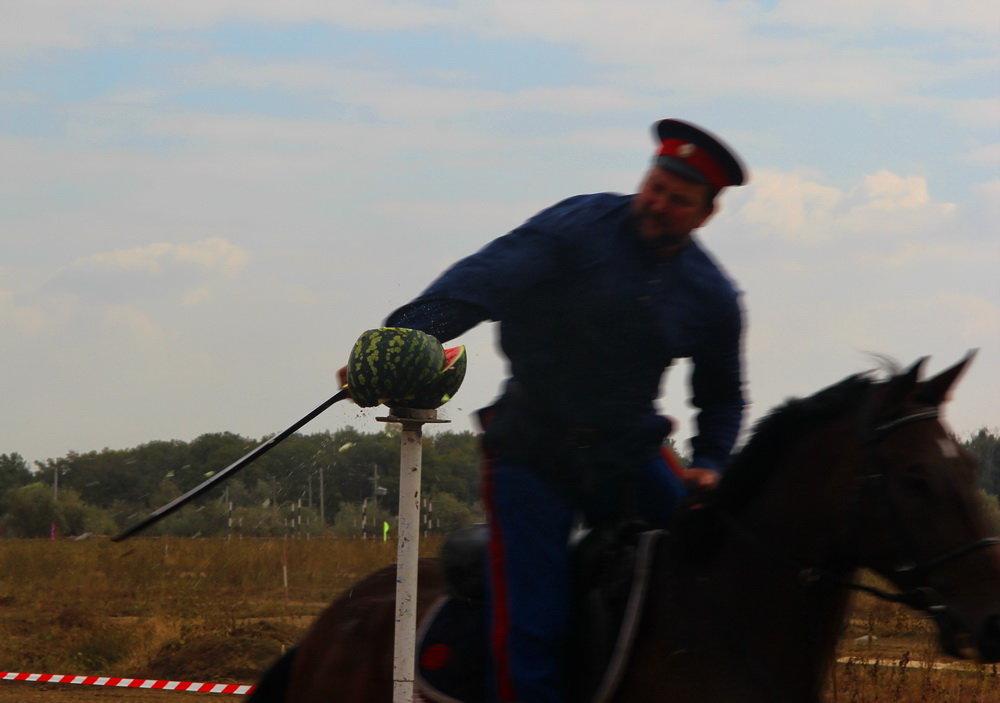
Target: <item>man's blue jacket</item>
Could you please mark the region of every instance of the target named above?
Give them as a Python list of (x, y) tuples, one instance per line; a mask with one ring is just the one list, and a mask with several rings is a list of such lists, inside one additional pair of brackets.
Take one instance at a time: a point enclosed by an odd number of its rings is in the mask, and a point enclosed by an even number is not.
[(692, 359), (691, 402), (697, 409), (697, 434), (692, 440), (693, 466), (722, 470), (736, 440), (744, 408), (742, 385), (742, 312), (737, 289), (713, 260), (694, 239), (676, 255), (661, 259), (641, 243), (630, 218), (632, 196), (606, 193), (573, 197), (544, 210), (519, 227), (450, 267), (419, 297), (390, 315), (385, 324), (422, 329), (446, 341), (484, 319), (500, 321), (500, 346), (510, 362), (511, 385), (529, 403), (554, 438), (582, 428), (601, 437), (656, 426), (655, 404), (664, 371), (678, 358)]

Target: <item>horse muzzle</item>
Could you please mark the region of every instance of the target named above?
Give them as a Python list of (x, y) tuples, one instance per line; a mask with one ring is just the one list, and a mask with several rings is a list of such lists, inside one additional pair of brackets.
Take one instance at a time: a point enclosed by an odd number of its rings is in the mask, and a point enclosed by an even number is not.
[(985, 663), (991, 663), (1000, 662), (1000, 614), (994, 614), (984, 619), (983, 625), (980, 630), (977, 642), (978, 658)]
[(929, 611), (938, 628), (941, 647), (948, 655), (962, 659), (972, 659), (984, 663), (993, 663), (1000, 662), (1000, 614), (994, 614), (984, 617), (977, 628), (967, 627), (950, 608), (940, 607)]

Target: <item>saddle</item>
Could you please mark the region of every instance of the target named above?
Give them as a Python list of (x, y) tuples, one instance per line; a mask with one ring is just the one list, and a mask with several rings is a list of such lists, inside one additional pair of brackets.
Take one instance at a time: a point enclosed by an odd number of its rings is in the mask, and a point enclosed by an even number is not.
[[(614, 693), (630, 651), (644, 603), (654, 548), (664, 532), (646, 529), (639, 523), (626, 523), (579, 532), (571, 541), (574, 589), (570, 660), (575, 673), (571, 681), (570, 700), (579, 703), (604, 703)], [(438, 703), (486, 703), (491, 700), (489, 678), (488, 614), (485, 600), (487, 527), (480, 523), (449, 534), (440, 554), (449, 591), (433, 606), (418, 632), (416, 680), (424, 699)]]

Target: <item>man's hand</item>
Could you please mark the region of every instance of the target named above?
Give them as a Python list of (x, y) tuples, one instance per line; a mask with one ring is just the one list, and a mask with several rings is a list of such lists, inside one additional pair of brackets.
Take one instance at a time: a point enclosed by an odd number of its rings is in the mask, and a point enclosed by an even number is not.
[(711, 490), (717, 486), (720, 479), (720, 474), (714, 470), (697, 468), (693, 468), (682, 469), (681, 476), (682, 482), (688, 490), (693, 493), (699, 493)]

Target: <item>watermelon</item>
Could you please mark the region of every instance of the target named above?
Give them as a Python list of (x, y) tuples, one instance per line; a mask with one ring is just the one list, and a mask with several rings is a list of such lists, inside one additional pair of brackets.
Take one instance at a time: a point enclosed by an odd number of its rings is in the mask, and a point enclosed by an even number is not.
[(467, 358), (465, 346), (460, 346), (444, 350), (445, 358), (444, 365), (437, 377), (424, 387), (418, 390), (411, 399), (404, 399), (401, 404), (418, 409), (424, 409), (437, 408), (450, 400), (462, 385), (467, 368)]
[(372, 407), (386, 401), (394, 401), (411, 396), (434, 381), (440, 374), (445, 362), (443, 347), (436, 338), (421, 331), (403, 328), (385, 327), (364, 331), (354, 344), (348, 360), (347, 371), (347, 384), (353, 399), (361, 407)]

